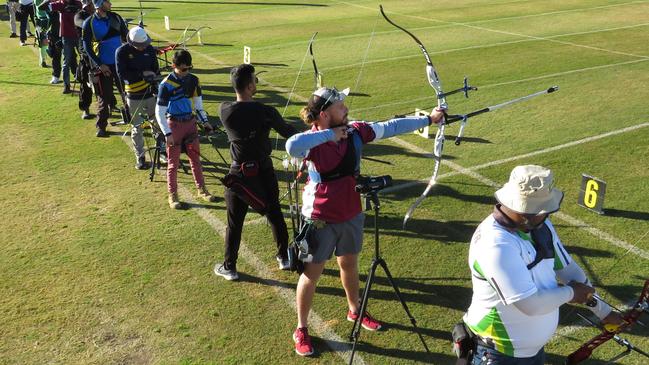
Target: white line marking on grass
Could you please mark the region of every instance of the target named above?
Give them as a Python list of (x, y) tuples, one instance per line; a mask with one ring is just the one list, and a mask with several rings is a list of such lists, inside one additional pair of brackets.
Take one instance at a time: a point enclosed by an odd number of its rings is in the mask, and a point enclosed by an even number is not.
[[(263, 261), (250, 248), (242, 239), (240, 247), (240, 257), (250, 265), (265, 284), (272, 288), (294, 311), (297, 311), (295, 293), (294, 289), (284, 287), (277, 284), (280, 280), (273, 273)], [(342, 338), (336, 334), (316, 312), (312, 310), (309, 317), (310, 326), (341, 359), (348, 363), (351, 355), (351, 346)], [(202, 219), (210, 225), (215, 232), (224, 239), (227, 226), (211, 213), (209, 209), (200, 207), (191, 207)], [(183, 200), (195, 204), (196, 202), (188, 189), (183, 186), (179, 185), (179, 190)], [(366, 364), (361, 356), (356, 352), (354, 359), (354, 364)], [(291, 334), (286, 334), (287, 339)]]
[[(608, 64), (571, 70), (548, 74), (522, 79), (513, 80), (504, 82), (484, 85), (479, 85), (479, 89), (486, 89), (500, 86), (533, 81), (567, 75), (612, 67), (641, 63), (649, 61), (649, 58)], [(418, 101), (433, 100), (433, 96), (422, 97), (398, 102), (386, 103), (379, 106), (369, 107), (352, 110), (349, 111), (349, 114), (379, 109), (389, 106), (393, 106), (407, 104), (411, 104)]]
[(603, 240), (613, 244), (649, 261), (649, 252), (634, 245), (620, 239), (616, 238), (609, 234), (603, 231), (591, 226), (584, 222), (565, 213), (558, 212), (553, 215), (572, 225), (582, 229)]
[[(643, 128), (649, 127), (649, 122), (639, 124), (620, 129), (618, 129), (604, 133), (555, 146), (503, 159), (497, 160), (467, 168), (467, 170), (474, 171), (503, 164), (508, 162), (552, 152), (590, 142)], [(422, 179), (420, 180), (406, 183), (393, 186), (382, 190), (382, 192), (393, 192), (402, 190), (417, 185), (428, 182), (428, 179)], [(454, 171), (438, 175), (438, 180), (462, 174), (458, 171)], [(427, 155), (431, 155), (429, 152)]]
[[(297, 313), (295, 291), (277, 284), (280, 280), (273, 273), (268, 267), (247, 245), (242, 238), (240, 245), (240, 259), (248, 263), (255, 270), (257, 275), (264, 283), (270, 287)], [(338, 355), (343, 360), (348, 363), (351, 356), (351, 346), (331, 329), (319, 315), (312, 309), (309, 316), (310, 327), (324, 340), (328, 347)], [(190, 209), (195, 211), (204, 221), (208, 223), (219, 236), (224, 240), (227, 226), (219, 219), (212, 214), (209, 209), (200, 207), (189, 190), (182, 185), (178, 183), (178, 191), (184, 201), (191, 203), (196, 206)], [(354, 358), (354, 364), (362, 365), (366, 363), (357, 352)], [(126, 145), (130, 143), (124, 139), (122, 139)], [(286, 334), (287, 338), (291, 334)], [(252, 222), (258, 221), (258, 218)]]
[[(554, 216), (568, 223), (589, 233), (594, 236), (621, 248), (633, 253), (642, 258), (649, 260), (649, 252), (636, 246), (615, 237), (597, 228), (593, 227), (582, 221), (565, 213), (557, 212)], [(442, 160), (443, 164), (462, 174), (469, 176), (479, 181), (488, 186), (495, 188), (499, 188), (503, 185), (458, 164), (447, 160)], [(391, 139), (398, 144), (411, 150), (427, 156), (433, 155), (419, 147), (397, 137)]]
[[(460, 26), (468, 28), (490, 32), (538, 40), (544, 40), (550, 42), (577, 47), (621, 55), (645, 59), (649, 59), (649, 56), (635, 54), (619, 51), (604, 48), (585, 45), (572, 42), (561, 41), (545, 37), (536, 36), (494, 29), (473, 25), (469, 22), (466, 23), (440, 20), (436, 19), (413, 15), (394, 12), (391, 11), (390, 14), (400, 15), (399, 16), (428, 21), (440, 24), (446, 24)], [(374, 10), (375, 9), (355, 4), (348, 4), (349, 5)]]
[(574, 12), (584, 12), (586, 11), (603, 9), (615, 7), (638, 4), (647, 3), (647, 1), (646, 0), (642, 1), (633, 1), (625, 3), (605, 5), (586, 8), (579, 8), (564, 10), (555, 11), (533, 14), (505, 17), (469, 22), (466, 23), (473, 24), (480, 24), (490, 22), (494, 22), (503, 20), (524, 19), (534, 17), (540, 17), (544, 16), (562, 14)]
[[(519, 19), (552, 15), (560, 13), (564, 13), (584, 11), (606, 8), (622, 6), (639, 3), (645, 3), (649, 1), (634, 1), (626, 3), (600, 6), (588, 8), (581, 8), (535, 14), (488, 19), (468, 22), (465, 24), (478, 24), (503, 20)], [(256, 47), (257, 51), (262, 50), (275, 49), (302, 44), (307, 45), (309, 40), (303, 40), (299, 41), (285, 42), (266, 46)], [(348, 34), (339, 36), (319, 38), (321, 42), (334, 41), (343, 39), (362, 38), (367, 37), (370, 33), (358, 33), (354, 34)], [(454, 24), (438, 24), (431, 26), (412, 28), (411, 31), (428, 30), (438, 28), (450, 27)], [(218, 55), (238, 53), (238, 50), (225, 50), (227, 51), (209, 52), (205, 54), (211, 55), (220, 54)], [(367, 10), (379, 10), (367, 7), (362, 7), (357, 4), (353, 4), (346, 2), (336, 1), (337, 3), (349, 6), (360, 7)], [(396, 30), (392, 30), (376, 32), (375, 34), (384, 34), (397, 33), (402, 31)], [(182, 17), (178, 19), (188, 19), (196, 17), (206, 17), (206, 15), (197, 15), (195, 16)], [(235, 11), (231, 12), (253, 11), (250, 8), (245, 10)], [(225, 13), (218, 13), (217, 16)]]
[[(430, 55), (446, 54), (451, 53), (477, 49), (481, 49), (521, 43), (543, 41), (538, 39), (521, 39), (517, 40), (506, 41), (475, 45), (429, 52)], [(622, 30), (649, 26), (649, 22), (637, 24), (610, 28), (596, 29), (597, 30), (558, 34), (546, 37), (549, 39), (578, 35), (582, 35)], [(407, 55), (384, 58), (378, 58), (364, 63), (366, 64), (373, 64), (408, 59), (421, 58), (421, 54), (418, 50), (418, 52)], [(348, 64), (322, 68), (322, 71), (330, 71), (342, 69), (353, 68), (363, 63), (350, 63)], [(285, 77), (296, 73), (298, 69), (293, 69), (289, 71), (280, 73), (274, 73), (268, 78), (276, 78)]]
[[(593, 235), (617, 246), (632, 252), (637, 255), (649, 260), (649, 252), (641, 249), (622, 240), (616, 238), (575, 218), (563, 213), (556, 213), (555, 216), (567, 222), (587, 231)], [(469, 176), (489, 186), (496, 188), (501, 187), (499, 184), (471, 170), (453, 162), (446, 160), (442, 160), (443, 164), (448, 166), (462, 174)], [(392, 140), (401, 145), (413, 151), (415, 151), (430, 157), (432, 154), (416, 146), (397, 137), (393, 137)], [(205, 55), (199, 52), (193, 51), (198, 54), (209, 60), (218, 64), (224, 64), (210, 56)], [(266, 83), (271, 87), (281, 92), (287, 92), (285, 89)], [(298, 98), (302, 99), (302, 101), (306, 101), (307, 99), (297, 94), (293, 94)]]

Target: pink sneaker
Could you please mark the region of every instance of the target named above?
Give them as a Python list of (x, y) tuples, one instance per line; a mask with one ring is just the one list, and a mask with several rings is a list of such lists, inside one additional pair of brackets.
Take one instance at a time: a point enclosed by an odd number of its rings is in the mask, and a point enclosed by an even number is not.
[(313, 348), (310, 335), (309, 336), (307, 326), (302, 328), (297, 328), (293, 335), (293, 339), (295, 343), (295, 351), (298, 355), (303, 356), (309, 356), (313, 354)]
[[(380, 322), (375, 319), (366, 311), (361, 324), (364, 329), (371, 331), (377, 331), (382, 327)], [(354, 313), (349, 309), (347, 316), (347, 320), (353, 322), (358, 318), (358, 314)]]

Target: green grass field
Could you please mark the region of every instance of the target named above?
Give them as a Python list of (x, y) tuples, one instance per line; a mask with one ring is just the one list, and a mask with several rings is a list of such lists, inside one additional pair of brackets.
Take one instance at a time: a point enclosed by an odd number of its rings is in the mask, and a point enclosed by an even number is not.
[[(356, 360), (369, 364), (454, 363), (449, 331), (470, 303), (471, 285), (467, 262), (468, 244), (475, 226), (493, 209), (495, 186), (503, 184), (514, 165), (532, 163), (553, 168), (558, 187), (566, 192), (561, 213), (553, 218), (564, 243), (610, 303), (622, 306), (635, 302), (649, 273), (649, 124), (647, 106), (649, 95), (649, 1), (611, 0), (524, 1), (508, 0), (381, 1), (391, 19), (415, 33), (427, 47), (447, 90), (460, 86), (464, 76), (481, 89), (468, 98), (449, 96), (450, 113), (463, 113), (558, 85), (560, 91), (469, 120), (462, 146), (452, 144), (458, 126), (449, 126), (441, 178), (404, 230), (401, 225), (405, 211), (422, 191), (433, 169), (432, 141), (411, 134), (369, 145), (365, 155), (390, 161), (392, 166), (364, 160), (363, 171), (369, 175), (392, 174), (396, 187), (383, 194), (380, 224), (382, 252), (432, 353), (426, 354), (381, 269), (370, 296), (369, 311), (387, 324), (385, 332), (361, 334)], [(295, 327), (294, 293), (297, 276), (276, 270), (271, 230), (257, 214), (249, 213), (239, 265), (241, 282), (226, 282), (212, 273), (213, 264), (222, 261), (225, 203), (202, 204), (195, 202), (192, 176), (180, 173), (181, 199), (193, 201), (188, 210), (172, 211), (167, 207), (164, 174), (149, 182), (147, 174), (136, 170), (124, 127), (108, 127), (113, 134), (109, 139), (94, 138), (94, 121), (80, 120), (76, 97), (59, 95), (62, 87), (49, 85), (49, 70), (38, 68), (36, 48), (19, 46), (5, 27), (0, 43), (0, 154), (4, 155), (2, 171), (0, 250), (0, 364), (286, 364), (343, 363), (349, 349), (345, 300), (336, 265), (330, 261), (320, 282), (314, 305), (316, 357), (305, 359), (294, 354), (291, 334)], [(306, 45), (314, 32), (319, 32), (313, 48), (325, 85), (354, 88), (348, 104), (354, 117), (374, 121), (434, 105), (434, 94), (426, 80), (424, 58), (414, 41), (379, 17), (378, 1), (166, 1), (143, 1), (147, 30), (161, 44), (179, 40), (185, 28), (212, 27), (202, 31), (203, 46), (194, 38), (187, 43), (203, 86), (207, 111), (216, 118), (219, 102), (234, 98), (228, 79), (229, 67), (242, 62), (243, 46), (252, 47), (252, 63), (262, 71), (258, 99), (276, 107), (298, 126), (297, 114), (313, 89), (313, 72)], [(564, 357), (600, 331), (581, 322), (572, 308), (565, 306), (558, 335), (547, 345), (548, 364), (561, 364)], [(608, 182), (604, 216), (576, 205), (583, 172)], [(368, 216), (360, 266), (363, 285), (372, 255), (373, 226)], [(610, 341), (597, 349), (587, 364), (602, 364), (624, 349)], [(221, 198), (223, 189), (214, 175), (221, 176), (225, 165), (206, 166), (208, 189)], [(640, 348), (649, 351), (648, 329), (638, 326), (623, 335)], [(126, 18), (138, 17), (138, 1), (114, 1), (114, 9)], [(632, 353), (617, 364), (648, 364), (649, 359)], [(211, 161), (219, 162), (217, 153), (205, 142), (201, 149)], [(288, 177), (277, 162), (282, 190)], [(228, 142), (220, 136), (218, 147), (226, 155)], [(163, 16), (170, 16), (172, 31), (164, 30)], [(273, 156), (283, 158), (282, 139)]]

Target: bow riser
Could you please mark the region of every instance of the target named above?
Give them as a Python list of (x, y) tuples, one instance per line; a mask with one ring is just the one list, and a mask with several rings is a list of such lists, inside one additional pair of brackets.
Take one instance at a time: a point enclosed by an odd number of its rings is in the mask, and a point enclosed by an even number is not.
[(447, 109), (448, 105), (446, 99), (446, 95), (443, 91), (441, 82), (433, 65), (431, 64), (427, 64), (426, 69), (427, 76), (430, 86), (435, 90), (438, 102), (438, 108)]
[(616, 335), (629, 328), (635, 323), (636, 323), (641, 315), (646, 312), (649, 305), (649, 280), (646, 280), (643, 290), (638, 300), (632, 309), (621, 317), (625, 322), (614, 330), (612, 331), (604, 330), (598, 335), (594, 337), (568, 356), (566, 360), (566, 365), (572, 365), (580, 363), (590, 357), (594, 349), (595, 349), (604, 343), (616, 337)]

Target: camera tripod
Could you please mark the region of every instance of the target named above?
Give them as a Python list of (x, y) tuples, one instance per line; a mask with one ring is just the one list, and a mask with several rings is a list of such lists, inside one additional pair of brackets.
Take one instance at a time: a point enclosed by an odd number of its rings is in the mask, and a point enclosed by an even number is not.
[(419, 331), (415, 320), (401, 294), (399, 289), (394, 281), (392, 276), (385, 261), (380, 255), (378, 220), (380, 209), (380, 202), (377, 194), (380, 189), (373, 189), (363, 194), (366, 199), (366, 204), (373, 206), (374, 216), (374, 239), (375, 249), (369, 272), (362, 297), (359, 314), (354, 323), (350, 337), (350, 341), (353, 341), (352, 350), (349, 363), (351, 365), (353, 361), (357, 343), (368, 303), (370, 290), (375, 277), (377, 266), (383, 268), (388, 280), (392, 286), (405, 312), (409, 318), (414, 331), (418, 336), (427, 353), (431, 353), (426, 344), (422, 335)]

